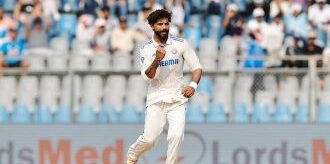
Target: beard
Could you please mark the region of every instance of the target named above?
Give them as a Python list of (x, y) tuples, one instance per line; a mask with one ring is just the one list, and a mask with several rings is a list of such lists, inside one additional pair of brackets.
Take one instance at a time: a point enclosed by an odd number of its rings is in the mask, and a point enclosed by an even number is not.
[(169, 34), (169, 30), (164, 30), (162, 31), (154, 31), (157, 36), (162, 40), (167, 40)]

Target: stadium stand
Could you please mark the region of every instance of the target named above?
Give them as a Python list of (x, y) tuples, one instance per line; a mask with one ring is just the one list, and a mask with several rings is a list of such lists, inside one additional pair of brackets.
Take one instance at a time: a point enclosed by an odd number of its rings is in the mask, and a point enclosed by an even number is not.
[[(25, 39), (28, 46), (31, 38), (38, 38), (38, 35), (30, 33), (30, 37), (26, 36), (27, 32), (35, 27), (36, 18), (42, 19), (42, 27), (47, 29), (47, 47), (25, 47), (18, 55), (27, 60), (30, 66), (26, 69), (0, 67), (0, 123), (69, 123), (75, 121), (81, 123), (139, 123), (143, 122), (147, 84), (140, 78), (138, 49), (150, 38), (150, 30), (144, 16), (156, 8), (167, 8), (173, 12), (171, 35), (185, 38), (196, 50), (206, 74), (201, 80), (196, 95), (191, 99), (187, 108), (187, 123), (225, 123), (229, 122), (248, 123), (307, 123), (311, 121), (322, 123), (330, 123), (330, 109), (329, 105), (330, 77), (328, 69), (326, 52), (330, 45), (329, 39), (330, 33), (330, 4), (318, 1), (308, 4), (302, 1), (278, 1), (280, 8), (272, 1), (254, 1), (240, 0), (222, 1), (190, 0), (184, 1), (158, 0), (154, 3), (148, 0), (126, 0), (114, 3), (93, 0), (81, 3), (77, 0), (22, 1), (10, 0), (1, 0), (0, 5), (0, 52), (3, 57), (6, 52), (5, 44), (11, 39), (11, 29), (18, 28), (18, 39)], [(128, 51), (117, 49), (113, 31), (121, 28), (119, 18), (126, 18), (129, 32), (120, 34), (134, 44), (134, 49), (127, 43)], [(103, 28), (108, 36), (92, 41), (98, 28)], [(93, 43), (105, 43), (111, 37), (108, 50)], [(184, 70), (190, 70), (185, 65)], [(304, 28), (297, 28), (297, 24)]]

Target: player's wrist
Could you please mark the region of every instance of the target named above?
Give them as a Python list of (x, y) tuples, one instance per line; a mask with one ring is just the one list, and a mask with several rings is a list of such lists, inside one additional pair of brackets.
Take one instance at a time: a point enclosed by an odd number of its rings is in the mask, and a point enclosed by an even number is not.
[(191, 81), (189, 85), (191, 87), (195, 89), (193, 90), (197, 90), (198, 84), (196, 82), (192, 81)]

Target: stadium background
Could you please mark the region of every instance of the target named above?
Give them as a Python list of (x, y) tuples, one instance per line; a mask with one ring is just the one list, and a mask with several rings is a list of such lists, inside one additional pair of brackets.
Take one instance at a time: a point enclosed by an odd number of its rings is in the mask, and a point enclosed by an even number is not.
[[(29, 64), (21, 67), (0, 67), (0, 163), (9, 164), (23, 163), (62, 164), (74, 163), (123, 164), (127, 148), (143, 130), (144, 108), (147, 85), (140, 77), (139, 68), (138, 47), (151, 37), (152, 33), (146, 22), (146, 15), (157, 8), (167, 8), (173, 12), (171, 35), (185, 38), (197, 52), (205, 73), (200, 83), (196, 95), (190, 100), (187, 110), (187, 122), (185, 139), (179, 163), (214, 164), (258, 163), (262, 164), (297, 163), (326, 164), (330, 163), (330, 128), (330, 83), (329, 66), (330, 10), (329, 1), (323, 0), (312, 1), (304, 0), (148, 0), (17, 0), (0, 0), (0, 54), (7, 55), (4, 46), (11, 38), (13, 32), (17, 32), (18, 38), (14, 45), (20, 47), (22, 51), (13, 51), (14, 58)], [(163, 163), (166, 152), (166, 137), (164, 136), (154, 150), (145, 155), (140, 163)], [(189, 83), (189, 68), (186, 68), (185, 80)]]

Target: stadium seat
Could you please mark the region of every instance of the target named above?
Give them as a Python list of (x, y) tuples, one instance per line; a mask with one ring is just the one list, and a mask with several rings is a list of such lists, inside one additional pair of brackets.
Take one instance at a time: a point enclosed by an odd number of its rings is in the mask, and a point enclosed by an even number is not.
[(73, 39), (72, 44), (72, 54), (75, 55), (83, 55), (90, 56), (94, 55), (94, 52), (92, 48), (91, 47), (89, 42), (76, 39)]
[(207, 122), (212, 123), (222, 123), (227, 122), (227, 118), (224, 108), (224, 104), (212, 104), (211, 103), (210, 108), (207, 114), (207, 119), (206, 117)]
[(249, 91), (245, 91), (241, 90), (243, 91), (235, 91), (234, 108), (234, 118), (235, 122), (241, 123), (244, 122), (248, 122), (249, 120), (249, 113), (251, 112), (252, 104), (252, 96), (250, 92)]
[(202, 57), (201, 59), (200, 57), (200, 62), (203, 67), (203, 70), (208, 71), (212, 71), (217, 70), (217, 63), (216, 58), (208, 57)]
[(231, 37), (225, 37), (221, 40), (220, 44), (219, 63), (219, 69), (222, 70), (228, 70), (235, 69), (237, 66), (237, 61), (236, 57), (238, 48), (238, 44), (236, 40)]
[(12, 11), (13, 13), (15, 6), (17, 0), (3, 0), (1, 4), (1, 5), (5, 11)]
[(4, 123), (8, 123), (9, 119), (9, 115), (7, 111), (3, 105), (0, 105), (0, 124)]
[(215, 39), (217, 42), (220, 41), (220, 37), (221, 37), (223, 31), (221, 27), (222, 27), (220, 22), (222, 22), (222, 19), (220, 15), (209, 15), (206, 19), (206, 24), (207, 30), (206, 35), (211, 38)]
[(49, 70), (64, 71), (66, 71), (68, 68), (68, 56), (64, 55), (52, 55), (47, 57), (47, 65)]
[(293, 120), (290, 106), (287, 104), (277, 104), (276, 106), (275, 117), (276, 118), (274, 118), (277, 123), (291, 123)]
[(54, 122), (57, 123), (70, 123), (71, 121), (71, 112), (69, 108), (69, 107), (63, 105), (59, 106), (59, 107), (55, 115)]
[(193, 105), (189, 104), (186, 113), (186, 121), (189, 123), (201, 123), (205, 122), (204, 114), (202, 108), (202, 106), (200, 105)]
[(116, 109), (116, 107), (114, 106), (103, 106), (103, 110), (107, 112), (108, 114), (109, 122), (112, 123), (119, 123), (120, 121), (120, 112), (118, 112), (122, 110), (120, 109)]
[(48, 123), (53, 123), (53, 121), (52, 114), (50, 109), (46, 107), (42, 108), (44, 107), (38, 107), (36, 110), (35, 114), (34, 112), (34, 118), (35, 116), (34, 121), (37, 123), (43, 123), (41, 124)]
[(125, 105), (122, 110), (120, 116), (120, 122), (123, 123), (138, 123), (139, 121), (139, 116), (137, 110), (135, 106), (131, 106)]
[(29, 64), (29, 70), (34, 71), (41, 71), (45, 70), (45, 56), (40, 54), (31, 54), (28, 56)]
[(211, 97), (213, 94), (213, 81), (210, 76), (203, 76), (200, 80), (197, 90), (197, 92), (206, 94), (207, 96)]
[(0, 96), (0, 105), (2, 105), (5, 107), (8, 112), (12, 112), (13, 108), (13, 101), (16, 96), (17, 90), (16, 92), (17, 87), (17, 83), (15, 77), (7, 76), (0, 76), (0, 91), (1, 89)]
[(199, 52), (200, 59), (203, 59), (205, 57), (210, 57), (216, 59), (218, 54), (218, 44), (216, 39), (212, 38), (205, 38), (201, 39), (201, 40)]
[(107, 52), (102, 52), (104, 53), (99, 53), (92, 57), (91, 60), (92, 66), (91, 64), (91, 69), (95, 71), (109, 71), (111, 69), (110, 64), (110, 54)]
[(106, 112), (103, 108), (99, 111), (98, 116), (98, 121), (96, 122), (103, 124), (109, 123), (109, 115), (107, 111)]
[(276, 92), (278, 88), (275, 76), (273, 75), (267, 75), (263, 77), (263, 84), (266, 91), (270, 91), (274, 93), (276, 93)]
[(114, 53), (112, 57), (114, 58), (112, 58), (112, 62), (113, 70), (116, 71), (127, 71), (131, 70), (132, 63), (131, 62), (131, 55), (127, 53)]
[(94, 110), (93, 112), (93, 108), (90, 106), (83, 106), (85, 107), (80, 106), (77, 117), (77, 122), (80, 123), (96, 123), (97, 121), (97, 119)]
[(320, 100), (317, 113), (317, 122), (324, 123), (330, 123), (330, 91), (325, 90), (325, 91), (322, 92), (320, 96)]
[(67, 39), (68, 38), (58, 37), (54, 37), (56, 38), (52, 38), (50, 42), (50, 47), (56, 56), (57, 55), (68, 55), (69, 53), (69, 43)]
[(89, 56), (85, 55), (72, 55), (72, 57), (70, 61), (70, 67), (75, 70), (84, 71), (88, 70), (89, 68)]
[(68, 38), (67, 39), (71, 40), (74, 35), (75, 35), (76, 31), (77, 23), (77, 19), (75, 14), (61, 14), (61, 16), (59, 22), (57, 24), (57, 31), (59, 34), (60, 35), (67, 35), (70, 37)]
[(309, 110), (308, 110), (309, 108), (307, 104), (299, 104), (297, 108), (296, 117), (295, 116), (295, 121), (299, 123), (308, 123), (309, 121)]
[(317, 116), (317, 122), (322, 123), (330, 123), (330, 105), (328, 104), (320, 104), (318, 109)]
[(271, 114), (274, 110), (273, 108), (275, 104), (274, 103), (274, 93), (271, 91), (258, 91), (256, 94), (256, 100), (254, 106), (254, 110), (252, 116), (252, 121), (255, 122), (259, 123), (270, 122), (272, 121)]
[(100, 110), (101, 106), (101, 102), (103, 87), (103, 82), (101, 76), (95, 75), (88, 75), (84, 77), (83, 85), (82, 104), (84, 106), (90, 106), (93, 108), (94, 112), (98, 113)]
[(302, 91), (304, 92), (300, 92), (299, 96), (297, 109), (296, 114), (295, 121), (301, 123), (307, 123), (309, 120), (309, 110), (308, 101), (309, 103), (308, 96), (308, 92), (304, 91), (306, 92)]
[(15, 105), (12, 115), (11, 120), (12, 123), (30, 123), (31, 121), (31, 117), (27, 107), (25, 106), (19, 105)]
[(234, 119), (236, 123), (245, 123), (249, 122), (249, 119), (248, 108), (246, 104), (235, 104), (234, 106), (234, 110), (235, 116), (234, 114)]
[(127, 88), (127, 81), (125, 77), (126, 76), (118, 75), (112, 75), (107, 78), (104, 89), (103, 88), (104, 100), (104, 105), (108, 107), (115, 107), (115, 110), (119, 113), (122, 108), (122, 107)]

